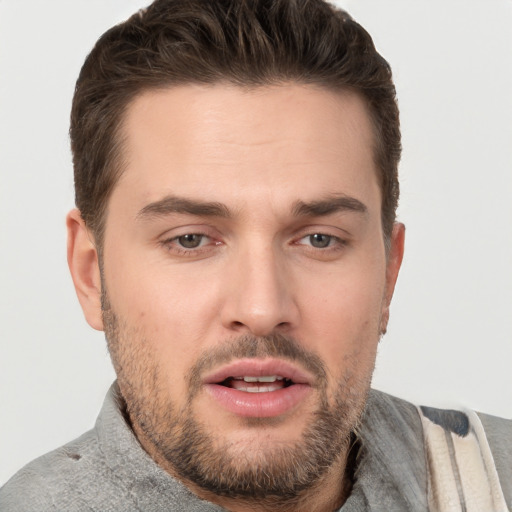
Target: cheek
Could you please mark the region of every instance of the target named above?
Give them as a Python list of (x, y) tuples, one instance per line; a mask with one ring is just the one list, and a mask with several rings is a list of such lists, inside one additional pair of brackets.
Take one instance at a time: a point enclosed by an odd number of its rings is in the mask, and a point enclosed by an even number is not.
[(141, 334), (140, 338), (145, 340), (166, 364), (170, 372), (177, 368), (185, 367), (199, 355), (215, 317), (219, 317), (216, 308), (218, 303), (215, 283), (206, 285), (204, 281), (186, 273), (187, 269), (178, 269), (179, 272), (138, 262), (134, 258), (121, 260), (123, 264), (118, 266), (106, 275), (107, 285), (112, 306), (118, 315), (130, 326)]
[(316, 279), (314, 290), (308, 286), (308, 293), (302, 293), (304, 300), (304, 305), (303, 309), (306, 316), (316, 318), (320, 329), (334, 330), (347, 335), (359, 333), (372, 328), (376, 321), (380, 317), (384, 292), (384, 272), (363, 272), (349, 269), (337, 274), (332, 273), (323, 279)]
[(359, 372), (371, 371), (374, 361), (379, 338), (380, 319), (382, 311), (382, 301), (384, 290), (384, 281), (383, 272), (359, 272), (355, 270), (332, 276), (325, 283), (317, 282), (316, 293), (311, 293), (303, 308), (304, 330), (304, 339), (314, 343), (313, 348), (332, 369), (333, 375), (339, 375), (340, 371), (347, 373), (350, 368), (357, 368)]

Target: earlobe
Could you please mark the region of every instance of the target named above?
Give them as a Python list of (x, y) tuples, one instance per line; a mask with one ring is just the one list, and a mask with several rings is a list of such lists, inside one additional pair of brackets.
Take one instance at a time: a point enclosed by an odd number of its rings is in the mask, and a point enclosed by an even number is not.
[(92, 234), (86, 226), (78, 209), (72, 209), (66, 217), (67, 235), (67, 260), (77, 295), (87, 321), (94, 329), (103, 330), (103, 326), (101, 306), (101, 284), (99, 260), (97, 251)]
[(391, 236), (390, 245), (386, 268), (386, 284), (385, 295), (383, 301), (383, 308), (381, 318), (380, 332), (382, 335), (386, 333), (388, 321), (389, 321), (389, 309), (402, 261), (404, 252), (405, 234), (405, 228), (404, 224), (398, 222), (394, 224)]

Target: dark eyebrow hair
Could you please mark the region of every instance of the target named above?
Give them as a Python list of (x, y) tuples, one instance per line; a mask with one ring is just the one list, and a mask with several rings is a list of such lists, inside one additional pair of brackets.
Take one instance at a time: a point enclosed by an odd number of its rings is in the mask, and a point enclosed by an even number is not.
[(230, 217), (230, 213), (226, 206), (221, 203), (215, 202), (206, 202), (173, 196), (168, 196), (160, 200), (151, 203), (142, 208), (137, 214), (136, 218), (139, 219), (156, 217), (168, 215), (174, 213), (194, 215), (201, 216)]
[(365, 204), (363, 204), (359, 199), (344, 195), (339, 195), (335, 196), (331, 196), (324, 199), (310, 202), (297, 201), (294, 205), (292, 212), (294, 216), (324, 216), (343, 211), (349, 211), (364, 214), (366, 214), (368, 210)]
[[(218, 202), (206, 202), (174, 196), (166, 196), (163, 199), (150, 203), (142, 208), (137, 214), (136, 219), (152, 218), (169, 215), (174, 213), (200, 216), (230, 218), (231, 214), (227, 207), (223, 204)], [(339, 195), (309, 202), (297, 201), (292, 208), (292, 214), (297, 217), (306, 216), (325, 216), (342, 211), (348, 211), (365, 214), (367, 213), (367, 207), (359, 200), (349, 196), (343, 195)]]

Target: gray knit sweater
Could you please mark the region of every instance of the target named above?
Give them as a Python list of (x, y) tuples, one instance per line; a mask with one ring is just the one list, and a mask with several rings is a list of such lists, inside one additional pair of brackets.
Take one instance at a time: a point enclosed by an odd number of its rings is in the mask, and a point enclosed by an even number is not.
[[(200, 499), (159, 467), (141, 447), (125, 420), (122, 401), (115, 383), (108, 393), (94, 428), (74, 441), (29, 463), (0, 489), (0, 512), (21, 512), (142, 511), (146, 512), (169, 511), (215, 512), (224, 509)], [(359, 437), (360, 446), (352, 493), (341, 509), (342, 512), (385, 511), (427, 511), (427, 475), (421, 423), (416, 407), (404, 401), (377, 391), (371, 391)], [(512, 510), (512, 421), (481, 415), (498, 471), (508, 506)]]

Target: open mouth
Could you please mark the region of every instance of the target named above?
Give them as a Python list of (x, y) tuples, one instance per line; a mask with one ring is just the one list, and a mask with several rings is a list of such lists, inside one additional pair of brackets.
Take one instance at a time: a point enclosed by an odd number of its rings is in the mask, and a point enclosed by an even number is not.
[(278, 358), (255, 359), (248, 358), (233, 361), (213, 371), (204, 377), (203, 383), (204, 389), (211, 398), (219, 405), (226, 410), (240, 417), (274, 417), (286, 414), (300, 406), (313, 390), (314, 378), (310, 373), (291, 362)]
[(291, 379), (277, 375), (270, 375), (268, 376), (245, 376), (229, 377), (218, 383), (219, 385), (245, 392), (252, 393), (261, 393), (278, 391), (293, 385), (293, 381)]

